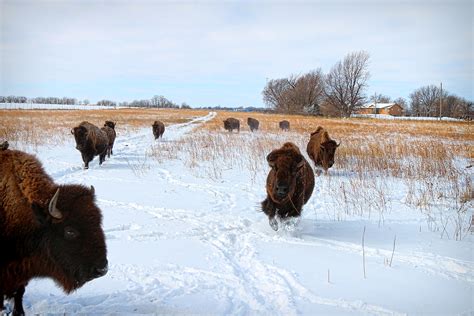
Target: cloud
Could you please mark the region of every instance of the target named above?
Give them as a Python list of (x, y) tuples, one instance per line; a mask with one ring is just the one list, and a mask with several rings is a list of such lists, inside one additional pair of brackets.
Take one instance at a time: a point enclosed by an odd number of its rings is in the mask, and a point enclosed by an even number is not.
[[(192, 104), (229, 104), (250, 103), (261, 106), (261, 92), (266, 78), (276, 78), (305, 72), (320, 67), (325, 71), (348, 53), (358, 50), (367, 50), (371, 56), (372, 89), (379, 89), (378, 82), (391, 82), (401, 91), (409, 91), (424, 85), (446, 80), (452, 82), (453, 91), (472, 99), (472, 92), (467, 89), (472, 83), (472, 3), (463, 1), (447, 2), (353, 2), (349, 4), (343, 1), (287, 2), (186, 2), (136, 1), (132, 3), (121, 1), (10, 2), (5, 0), (1, 5), (2, 11), (1, 65), (2, 69), (2, 87), (0, 93), (30, 95), (33, 91), (51, 95), (61, 95), (69, 91), (79, 92), (90, 99), (103, 95), (100, 85), (105, 86), (109, 98), (135, 99), (139, 90), (146, 97), (159, 94)], [(68, 90), (68, 84), (77, 86)]]

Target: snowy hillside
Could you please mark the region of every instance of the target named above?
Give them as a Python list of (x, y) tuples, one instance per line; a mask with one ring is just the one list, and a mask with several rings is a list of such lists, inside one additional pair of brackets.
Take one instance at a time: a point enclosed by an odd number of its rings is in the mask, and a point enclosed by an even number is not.
[[(108, 251), (109, 270), (108, 275), (90, 282), (68, 297), (50, 280), (33, 280), (26, 289), (24, 304), (27, 314), (85, 314), (89, 315), (156, 314), (280, 315), (372, 314), (376, 315), (423, 314), (449, 315), (474, 312), (473, 301), (474, 268), (472, 235), (468, 233), (456, 241), (449, 225), (445, 225), (446, 233), (435, 228), (425, 214), (406, 203), (408, 189), (400, 179), (385, 183), (388, 198), (383, 205), (371, 205), (372, 215), (360, 216), (344, 208), (340, 197), (333, 193), (351, 174), (334, 167), (329, 176), (317, 176), (315, 190), (304, 210), (301, 220), (293, 229), (272, 231), (265, 215), (259, 211), (259, 204), (265, 197), (265, 179), (268, 168), (264, 157), (259, 161), (257, 171), (236, 167), (223, 169), (213, 180), (200, 171), (207, 163), (198, 161), (198, 168), (189, 168), (189, 161), (178, 155), (177, 159), (170, 159), (157, 143), (163, 143), (179, 149), (181, 140), (200, 124), (213, 118), (215, 112), (190, 122), (168, 126), (162, 140), (154, 141), (150, 127), (117, 135), (113, 156), (100, 167), (97, 158), (92, 161), (89, 170), (83, 170), (82, 161), (72, 138), (66, 144), (41, 146), (35, 153), (56, 182), (94, 185), (99, 205), (103, 212)], [(442, 221), (451, 209), (447, 206), (434, 215)], [(230, 135), (250, 140), (255, 135), (248, 132)], [(282, 144), (294, 135), (289, 133), (279, 136)], [(365, 278), (363, 267), (363, 249), (365, 257)], [(364, 229), (364, 250), (362, 243)]]

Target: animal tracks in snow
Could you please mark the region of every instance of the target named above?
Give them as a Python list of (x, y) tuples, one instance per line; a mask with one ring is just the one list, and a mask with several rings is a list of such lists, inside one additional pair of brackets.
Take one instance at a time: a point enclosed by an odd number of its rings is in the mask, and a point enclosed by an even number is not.
[[(360, 240), (364, 222), (323, 222), (318, 219), (332, 210), (318, 187), (305, 208), (300, 222), (293, 231), (272, 230), (265, 215), (259, 211), (259, 204), (265, 194), (263, 178), (252, 183), (250, 172), (217, 182), (194, 176), (180, 160), (158, 162), (148, 156), (155, 142), (177, 142), (196, 127), (215, 117), (216, 112), (183, 123), (167, 126), (163, 139), (154, 141), (150, 127), (116, 137), (113, 156), (100, 167), (94, 159), (89, 170), (83, 171), (79, 153), (69, 145), (62, 149), (65, 155), (45, 153), (46, 160), (57, 162), (50, 173), (57, 182), (79, 182), (96, 187), (97, 202), (103, 213), (110, 269), (106, 276), (89, 283), (74, 294), (67, 296), (57, 290), (50, 280), (34, 280), (29, 287), (25, 303), (27, 314), (65, 313), (94, 314), (197, 314), (244, 315), (349, 314), (395, 315), (409, 313), (447, 313), (468, 311), (469, 288), (474, 280), (472, 262), (453, 256), (438, 254), (427, 247), (421, 249), (400, 243), (395, 250), (393, 267), (386, 266), (383, 261), (392, 255), (391, 242), (377, 240), (388, 234), (393, 237), (392, 227), (374, 228), (364, 247), (369, 278), (362, 277), (362, 248)], [(410, 299), (419, 293), (429, 293), (425, 299)], [(407, 293), (400, 302), (394, 292)], [(454, 305), (446, 307), (442, 299), (449, 299)], [(436, 292), (428, 292), (433, 288), (440, 289)], [(235, 137), (246, 137), (242, 132)]]

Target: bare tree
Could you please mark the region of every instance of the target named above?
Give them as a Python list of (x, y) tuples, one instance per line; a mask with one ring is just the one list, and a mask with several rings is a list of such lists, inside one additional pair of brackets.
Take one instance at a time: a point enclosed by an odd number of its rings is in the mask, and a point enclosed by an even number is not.
[(375, 94), (371, 96), (370, 96), (369, 100), (371, 101), (369, 102), (382, 103), (389, 103), (391, 102), (391, 98), (389, 96), (381, 94)]
[(368, 69), (370, 55), (364, 51), (347, 54), (343, 61), (340, 61), (334, 66), (326, 77), (326, 86), (325, 93), (328, 104), (334, 107), (340, 114), (342, 116), (348, 117), (358, 108), (363, 104), (366, 98), (364, 94), (364, 91), (367, 86), (367, 82), (370, 76)]
[[(413, 115), (418, 116), (430, 117), (439, 115), (439, 109), (441, 93), (441, 89), (434, 85), (430, 85), (419, 88), (410, 94), (410, 102), (411, 110)], [(443, 92), (443, 99), (447, 96), (446, 92)]]
[(320, 68), (300, 76), (292, 75), (290, 77), (281, 79), (274, 79), (267, 82), (267, 84), (262, 92), (264, 102), (270, 107), (279, 112), (292, 113), (299, 113), (306, 112), (319, 113), (319, 105), (323, 97), (324, 87), (323, 74)]

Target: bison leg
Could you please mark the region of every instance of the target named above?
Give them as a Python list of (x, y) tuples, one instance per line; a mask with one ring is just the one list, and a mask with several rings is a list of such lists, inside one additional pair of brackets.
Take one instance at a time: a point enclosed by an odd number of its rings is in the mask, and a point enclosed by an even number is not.
[(85, 154), (86, 153), (81, 153), (84, 164), (84, 169), (88, 169), (89, 167), (89, 162), (92, 160), (89, 155)]
[(25, 292), (25, 286), (22, 286), (15, 292), (14, 297), (14, 307), (12, 315), (15, 316), (21, 316), (25, 315), (25, 313), (23, 307), (23, 296)]
[(269, 224), (272, 228), (273, 230), (277, 231), (278, 229), (278, 223), (275, 217), (276, 213), (276, 207), (274, 203), (268, 197), (261, 203), (262, 209), (262, 211), (268, 216), (269, 220)]
[(103, 153), (99, 155), (99, 165), (100, 165), (105, 161), (106, 151), (103, 152)]

